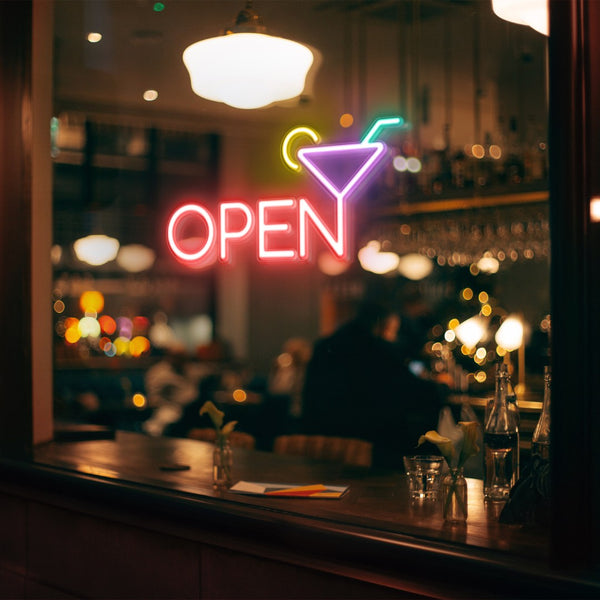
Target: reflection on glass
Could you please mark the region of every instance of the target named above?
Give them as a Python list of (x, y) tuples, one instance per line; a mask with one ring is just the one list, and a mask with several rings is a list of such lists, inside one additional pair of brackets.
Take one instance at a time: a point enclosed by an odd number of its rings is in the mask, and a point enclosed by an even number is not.
[[(350, 321), (363, 301), (376, 299), (394, 308), (398, 321), (384, 337), (418, 376), (444, 386), (447, 395), (468, 394), (473, 401), (485, 397), (494, 386), (494, 365), (511, 349), (510, 343), (493, 338), (513, 312), (532, 325), (526, 340), (529, 389), (540, 392), (550, 333), (548, 267), (550, 245), (547, 183), (546, 38), (530, 28), (501, 21), (487, 2), (472, 3), (468, 8), (421, 0), (409, 17), (398, 2), (384, 7), (353, 3), (368, 43), (359, 45), (357, 30), (344, 28), (352, 3), (269, 1), (269, 26), (320, 49), (321, 66), (300, 96), (262, 109), (237, 109), (193, 94), (180, 54), (199, 38), (188, 23), (203, 23), (213, 32), (232, 19), (229, 2), (174, 3), (159, 17), (151, 3), (109, 2), (100, 23), (87, 2), (55, 1), (57, 53), (51, 135), (54, 170), (53, 311), (55, 322), (54, 348), (57, 409), (65, 417), (107, 421), (116, 427), (142, 432), (155, 408), (144, 377), (156, 364), (180, 356), (179, 368), (195, 393), (195, 398), (158, 418), (152, 431), (185, 437), (193, 426), (203, 427), (193, 403), (200, 397), (230, 405), (241, 430), (256, 435), (259, 448), (269, 450), (276, 434), (304, 432), (302, 390), (314, 344)], [(285, 265), (259, 263), (255, 236), (238, 240), (227, 264), (218, 260), (192, 270), (176, 261), (168, 250), (165, 221), (180, 205), (205, 205), (219, 226), (219, 203), (244, 203), (258, 220), (260, 202), (280, 202), (269, 213), (278, 229), (270, 231), (273, 252), (296, 252), (298, 261)], [(308, 176), (297, 176), (300, 147), (314, 157), (323, 144), (340, 148), (370, 140), (371, 124), (389, 114), (401, 114), (405, 125), (385, 129), (385, 151), (374, 177), (344, 199), (347, 221), (337, 218), (335, 199), (348, 174), (326, 165), (339, 187), (329, 191)], [(99, 230), (116, 242), (108, 256), (74, 254), (73, 243)], [(297, 233), (302, 211), (288, 211), (290, 199), (313, 207), (324, 227), (308, 222), (302, 254)], [(202, 246), (202, 233), (182, 224), (181, 238), (194, 250)], [(326, 227), (332, 240), (344, 239), (349, 260), (339, 260), (323, 232)], [(103, 36), (99, 43), (88, 43), (78, 26), (81, 22)], [(82, 401), (80, 396), (91, 391), (99, 398), (97, 410)], [(155, 102), (142, 100), (144, 89), (161, 93)], [(301, 353), (290, 340), (303, 340)]]

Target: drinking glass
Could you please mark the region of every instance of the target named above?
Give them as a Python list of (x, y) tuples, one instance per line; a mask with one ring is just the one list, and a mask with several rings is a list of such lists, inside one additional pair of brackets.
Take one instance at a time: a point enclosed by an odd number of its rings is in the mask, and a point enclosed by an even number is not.
[(412, 456), (405, 456), (403, 460), (408, 482), (409, 494), (411, 499), (430, 499), (434, 500), (438, 498), (443, 461), (443, 457), (434, 455), (416, 455)]

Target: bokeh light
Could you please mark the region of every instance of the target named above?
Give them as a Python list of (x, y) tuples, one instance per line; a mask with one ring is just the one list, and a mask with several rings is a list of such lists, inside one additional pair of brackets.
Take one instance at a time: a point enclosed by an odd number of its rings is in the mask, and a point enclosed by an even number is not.
[(158, 97), (159, 96), (158, 91), (157, 91), (153, 89), (149, 89), (144, 91), (143, 95), (143, 99), (148, 102), (150, 102), (155, 101)]
[(147, 401), (145, 395), (141, 393), (135, 393), (132, 397), (132, 402), (135, 407), (140, 409), (145, 407), (147, 403)]
[(407, 167), (408, 171), (412, 173), (416, 173), (420, 172), (422, 168), (422, 164), (420, 160), (415, 157), (411, 157), (407, 159)]
[(444, 333), (444, 338), (447, 342), (451, 342), (455, 341), (456, 337), (456, 335), (454, 331), (450, 329)]
[(133, 329), (133, 334), (142, 334), (146, 333), (150, 326), (150, 321), (147, 317), (143, 316), (135, 316), (132, 321)]
[(339, 122), (341, 127), (346, 128), (353, 126), (354, 120), (353, 116), (349, 113), (345, 113), (341, 115)]
[(489, 153), (490, 157), (496, 160), (500, 159), (502, 155), (502, 150), (500, 146), (493, 144), (489, 146)]
[(108, 357), (113, 357), (116, 355), (117, 351), (115, 344), (114, 345), (111, 341), (109, 343), (105, 345), (103, 350), (105, 355)]
[(483, 383), (486, 381), (487, 377), (486, 373), (483, 371), (478, 371), (474, 376), (475, 380), (479, 383)]
[(102, 332), (108, 335), (111, 335), (115, 333), (117, 326), (116, 321), (111, 317), (107, 315), (102, 315), (98, 319)]
[(132, 320), (127, 317), (120, 316), (116, 319), (118, 330), (119, 336), (130, 340), (133, 335), (133, 324)]
[(247, 399), (247, 393), (242, 389), (237, 388), (239, 389), (234, 390), (232, 396), (235, 402), (242, 403), (246, 401)]
[(79, 304), (83, 313), (88, 314), (94, 313), (95, 314), (102, 312), (104, 305), (104, 297), (101, 292), (91, 290), (84, 292), (80, 297)]
[(65, 336), (65, 341), (69, 344), (74, 344), (78, 342), (81, 337), (80, 330), (79, 332), (78, 324), (74, 324), (76, 325), (71, 325), (66, 328), (64, 338)]
[(479, 144), (474, 144), (471, 148), (471, 152), (474, 157), (478, 159), (482, 159), (485, 155), (485, 150), (483, 146)]
[(393, 163), (392, 163), (395, 170), (399, 172), (404, 172), (408, 170), (408, 164), (407, 159), (403, 156), (398, 155), (393, 158)]
[(98, 347), (104, 352), (107, 346), (111, 344), (111, 341), (108, 337), (104, 336), (105, 337), (101, 337), (98, 343)]
[(121, 356), (129, 354), (129, 350), (130, 340), (127, 338), (119, 336), (115, 339), (114, 344), (116, 350), (116, 354)]
[(146, 337), (142, 336), (135, 336), (130, 342), (129, 346), (129, 350), (130, 354), (134, 357), (138, 357), (145, 353), (149, 352), (150, 348), (150, 342)]
[(79, 320), (78, 327), (81, 337), (99, 337), (101, 333), (100, 325), (97, 319), (90, 316), (86, 316)]

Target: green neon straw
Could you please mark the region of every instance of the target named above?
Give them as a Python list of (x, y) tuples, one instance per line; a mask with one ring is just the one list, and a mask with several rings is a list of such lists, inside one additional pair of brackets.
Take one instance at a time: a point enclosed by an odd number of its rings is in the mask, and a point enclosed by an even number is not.
[(403, 124), (404, 120), (400, 117), (393, 117), (387, 118), (378, 119), (372, 126), (362, 140), (361, 143), (366, 144), (371, 142), (375, 138), (379, 131), (385, 127), (392, 126), (399, 126)]

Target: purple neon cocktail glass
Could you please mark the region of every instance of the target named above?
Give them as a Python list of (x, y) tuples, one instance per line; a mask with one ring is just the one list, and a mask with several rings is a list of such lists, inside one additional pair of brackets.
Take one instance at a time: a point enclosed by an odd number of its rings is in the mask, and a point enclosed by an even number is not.
[(386, 147), (382, 142), (366, 142), (361, 143), (333, 145), (301, 148), (298, 152), (297, 157), (310, 173), (314, 177), (338, 200), (343, 200), (350, 196), (375, 168), (385, 155)]

